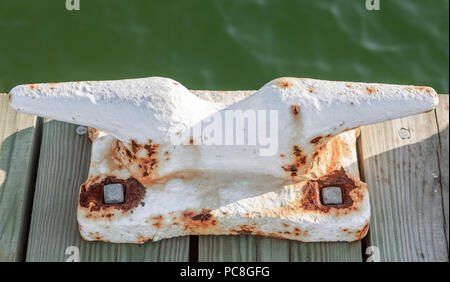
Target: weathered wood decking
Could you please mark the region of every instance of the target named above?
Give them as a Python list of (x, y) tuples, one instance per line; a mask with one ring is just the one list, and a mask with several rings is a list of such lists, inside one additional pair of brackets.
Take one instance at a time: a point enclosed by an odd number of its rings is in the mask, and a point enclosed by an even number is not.
[[(87, 137), (75, 134), (75, 125), (17, 113), (9, 108), (7, 95), (0, 94), (0, 261), (54, 261), (77, 260), (76, 250), (79, 250), (79, 261), (322, 261), (363, 261), (370, 260), (393, 261), (448, 261), (449, 173), (448, 163), (449, 153), (449, 95), (440, 95), (440, 103), (437, 109), (428, 113), (362, 128), (359, 144), (359, 166), (362, 179), (369, 184), (372, 213), (371, 223), (368, 236), (360, 242), (346, 243), (305, 243), (246, 235), (234, 236), (187, 236), (139, 245), (84, 242), (80, 237), (76, 218), (77, 197), (79, 186), (87, 177), (90, 154), (90, 143)], [(398, 134), (401, 129), (403, 138)]]

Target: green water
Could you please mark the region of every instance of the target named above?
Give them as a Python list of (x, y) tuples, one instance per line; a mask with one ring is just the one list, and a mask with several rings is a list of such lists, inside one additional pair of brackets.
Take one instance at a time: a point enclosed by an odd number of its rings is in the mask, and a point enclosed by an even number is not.
[(381, 11), (367, 11), (364, 0), (299, 0), (295, 1), (243, 0), (191, 0), (187, 1), (111, 0), (81, 0), (81, 11), (66, 11), (65, 0), (0, 0), (0, 92), (7, 92), (15, 85), (23, 83), (115, 79), (152, 76), (172, 77), (191, 89), (256, 89), (271, 79), (282, 76), (296, 76), (326, 79), (425, 85), (431, 86), (441, 93), (449, 93), (449, 0), (380, 0)]

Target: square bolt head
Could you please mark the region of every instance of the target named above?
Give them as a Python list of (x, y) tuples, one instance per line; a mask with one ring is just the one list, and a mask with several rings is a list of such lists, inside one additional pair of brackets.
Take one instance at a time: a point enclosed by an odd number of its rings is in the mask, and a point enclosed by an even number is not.
[(107, 204), (120, 204), (124, 202), (124, 190), (122, 184), (108, 184), (110, 185), (106, 185), (103, 187), (104, 191), (104, 203)]
[(321, 189), (321, 200), (323, 205), (338, 205), (343, 203), (342, 194), (341, 188), (333, 186), (334, 187), (326, 187)]

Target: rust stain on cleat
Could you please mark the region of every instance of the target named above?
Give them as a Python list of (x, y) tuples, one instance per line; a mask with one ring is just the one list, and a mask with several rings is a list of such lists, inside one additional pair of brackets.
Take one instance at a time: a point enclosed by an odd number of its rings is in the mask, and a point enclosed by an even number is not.
[[(125, 213), (137, 207), (143, 198), (145, 193), (145, 187), (138, 181), (134, 178), (125, 179), (119, 179), (114, 176), (109, 176), (98, 182), (90, 183), (89, 181), (81, 185), (79, 197), (79, 206), (89, 210), (89, 212), (106, 211), (114, 209), (119, 210)], [(111, 184), (121, 184), (124, 189), (124, 199), (123, 203), (117, 204), (110, 204), (104, 203), (104, 191), (103, 189), (105, 185), (109, 185)]]
[[(358, 207), (354, 205), (354, 201), (358, 202), (362, 200), (363, 196), (359, 191), (364, 184), (350, 177), (343, 169), (334, 171), (329, 174), (323, 176), (316, 180), (312, 180), (308, 181), (303, 190), (302, 205), (303, 208), (309, 210), (320, 211), (326, 213), (333, 209), (338, 210), (342, 214), (357, 209)], [(321, 190), (328, 187), (338, 187), (341, 189), (342, 197), (342, 204), (330, 205), (323, 205), (321, 199)], [(352, 191), (357, 188), (359, 188), (353, 193)]]

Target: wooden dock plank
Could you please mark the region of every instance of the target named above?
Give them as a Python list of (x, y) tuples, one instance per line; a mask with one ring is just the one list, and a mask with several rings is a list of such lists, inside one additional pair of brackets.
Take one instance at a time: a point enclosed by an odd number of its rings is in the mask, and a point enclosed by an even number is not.
[(249, 262), (256, 261), (257, 256), (256, 245), (258, 240), (258, 236), (240, 235), (234, 236), (199, 236), (199, 254), (198, 260), (201, 262), (209, 261), (226, 262), (234, 261), (235, 262)]
[[(372, 247), (372, 255), (379, 253), (380, 261), (448, 261), (448, 250), (446, 246), (442, 192), (439, 180), (439, 164), (438, 159), (439, 145), (437, 125), (435, 113), (431, 112), (374, 125), (363, 127), (361, 134), (362, 153), (365, 181), (369, 187), (372, 215), (369, 235), (366, 239), (366, 247)], [(411, 135), (408, 139), (408, 130)]]
[(360, 262), (362, 258), (360, 242), (344, 243), (346, 242), (306, 243), (247, 235), (241, 235), (237, 236), (200, 236), (199, 243), (199, 261), (206, 261), (210, 262), (217, 261), (235, 262), (244, 261), (248, 262), (255, 261), (273, 261), (277, 262), (294, 261), (316, 262), (317, 261), (349, 261)]
[(39, 120), (34, 116), (19, 113), (9, 108), (8, 97), (6, 94), (0, 94), (0, 216), (0, 261), (22, 261), (24, 252), (26, 235), (28, 229), (29, 209), (32, 190), (32, 179), (34, 174), (36, 155), (36, 144), (39, 138), (38, 128), (37, 124)]
[(440, 177), (442, 192), (442, 197), (444, 209), (445, 223), (446, 233), (447, 247), (447, 251), (449, 244), (449, 95), (440, 95), (439, 100), (439, 104), (436, 110), (436, 114), (439, 131), (440, 148), (439, 151)]
[(345, 242), (328, 242), (324, 243), (320, 242), (316, 243), (311, 243), (291, 242), (291, 261), (312, 262), (362, 262), (362, 254), (361, 241), (356, 242), (347, 243)]
[(63, 122), (46, 120), (43, 126), (43, 132), (39, 163), (38, 175), (34, 200), (27, 253), (27, 261), (62, 261), (73, 260), (78, 252), (80, 261), (188, 261), (189, 236), (165, 240), (158, 242), (151, 242), (141, 245), (104, 243), (100, 242), (85, 242), (79, 235), (76, 213), (79, 187), (87, 178), (89, 166), (91, 144), (86, 135), (82, 136), (77, 135), (75, 131), (77, 126)]

